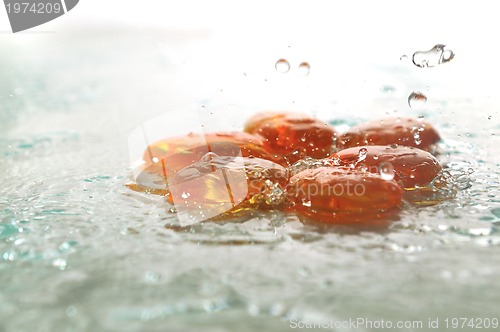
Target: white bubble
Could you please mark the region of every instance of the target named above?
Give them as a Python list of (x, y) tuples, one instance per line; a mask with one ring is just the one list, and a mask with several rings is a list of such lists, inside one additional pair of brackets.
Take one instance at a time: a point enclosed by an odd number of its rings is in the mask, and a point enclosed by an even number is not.
[(286, 73), (290, 70), (290, 66), (289, 62), (285, 59), (281, 58), (283, 59), (280, 59), (276, 62), (275, 67), (276, 70), (281, 73)]
[(310, 71), (310, 66), (308, 62), (303, 62), (299, 65), (298, 69), (300, 73), (304, 76), (308, 76)]
[(390, 180), (394, 179), (395, 174), (393, 165), (391, 163), (387, 162), (382, 162), (379, 166), (379, 172), (381, 176), (384, 180)]

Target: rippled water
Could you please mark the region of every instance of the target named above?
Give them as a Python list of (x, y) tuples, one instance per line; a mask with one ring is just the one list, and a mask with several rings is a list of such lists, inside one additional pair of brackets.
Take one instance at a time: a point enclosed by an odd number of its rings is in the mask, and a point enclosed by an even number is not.
[(499, 166), (500, 113), (485, 101), (459, 97), (446, 99), (431, 93), (423, 113), (445, 136), (440, 159), (463, 184), (457, 198), (434, 207), (405, 208), (400, 220), (387, 229), (323, 227), (304, 222), (295, 216), (271, 212), (219, 223), (206, 222), (182, 228), (161, 197), (133, 192), (125, 186), (131, 179), (126, 138), (134, 127), (156, 115), (171, 112), (175, 124), (175, 109), (203, 104), (216, 113), (218, 107), (238, 110), (235, 116), (218, 126), (234, 130), (251, 112), (282, 103), (284, 108), (310, 103), (314, 113), (344, 129), (360, 122), (389, 114), (420, 115), (407, 107), (407, 95), (414, 90), (410, 67), (372, 66), (370, 83), (356, 88), (368, 90), (360, 102), (338, 92), (310, 101), (276, 91), (273, 101), (266, 92), (281, 86), (304, 89), (311, 96), (328, 82), (313, 76), (323, 68), (316, 62), (307, 82), (290, 83), (274, 68), (276, 57), (269, 57), (269, 70), (253, 70), (251, 59), (242, 59), (242, 65), (229, 64), (224, 73), (216, 69), (225, 59), (202, 72), (200, 63), (207, 64), (197, 54), (204, 46), (205, 35), (174, 32), (73, 32), (67, 35), (24, 35), (25, 41), (19, 43), (2, 40), (0, 95), (0, 184), (0, 331), (220, 331), (289, 330), (289, 319), (303, 319), (311, 322), (362, 317), (375, 320), (424, 320), (437, 317), (499, 317), (500, 231)]

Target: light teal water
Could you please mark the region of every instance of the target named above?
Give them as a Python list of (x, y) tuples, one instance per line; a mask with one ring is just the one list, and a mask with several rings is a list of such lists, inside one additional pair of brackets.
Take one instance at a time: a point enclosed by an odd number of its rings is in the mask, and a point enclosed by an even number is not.
[[(417, 114), (405, 106), (405, 97), (417, 80), (408, 66), (358, 64), (372, 69), (367, 83), (359, 87), (359, 99), (333, 92), (315, 99), (328, 82), (314, 76), (313, 70), (322, 70), (312, 63), (309, 81), (290, 81), (273, 73), (275, 58), (269, 60), (270, 71), (252, 71), (252, 59), (243, 58), (241, 64), (219, 67), (227, 55), (206, 48), (206, 35), (164, 31), (92, 31), (63, 34), (23, 35), (23, 42), (2, 39), (0, 94), (0, 331), (220, 331), (289, 330), (291, 318), (315, 323), (330, 319), (417, 320), (427, 323), (429, 318), (477, 317), (500, 318), (498, 294), (500, 241), (499, 156), (500, 115), (494, 105), (472, 98), (443, 99), (429, 92), (428, 108), (422, 111), (445, 137), (441, 159), (456, 174), (475, 171), (462, 179), (472, 182), (470, 187), (459, 192), (457, 199), (434, 207), (404, 210), (400, 221), (382, 231), (310, 226), (300, 221), (296, 216), (277, 213), (264, 214), (251, 219), (222, 223), (208, 222), (181, 229), (161, 198), (129, 191), (125, 186), (130, 179), (127, 139), (132, 128), (157, 115), (192, 105), (207, 104), (211, 110), (234, 108), (234, 118), (217, 125), (231, 129), (253, 111), (282, 103), (287, 108), (311, 104), (310, 111), (337, 124), (351, 124), (388, 114)], [(300, 96), (279, 91), (280, 84), (305, 93)], [(378, 88), (389, 82), (395, 92), (381, 92)], [(207, 58), (220, 60), (208, 67)]]

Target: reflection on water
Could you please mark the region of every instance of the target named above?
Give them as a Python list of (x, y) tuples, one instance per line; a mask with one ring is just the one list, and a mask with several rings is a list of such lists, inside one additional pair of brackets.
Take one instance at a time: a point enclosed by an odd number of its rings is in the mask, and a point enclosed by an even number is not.
[[(1, 85), (2, 129), (0, 136), (1, 173), (0, 218), (0, 320), (5, 331), (41, 330), (52, 331), (129, 331), (192, 330), (220, 331), (221, 324), (231, 327), (226, 330), (252, 331), (259, 327), (280, 331), (289, 329), (288, 319), (315, 321), (361, 317), (376, 319), (427, 319), (431, 317), (493, 317), (497, 315), (500, 268), (495, 260), (500, 246), (500, 220), (498, 140), (498, 113), (480, 100), (442, 99), (436, 93), (418, 113), (437, 126), (444, 138), (440, 158), (459, 185), (457, 198), (436, 206), (405, 209), (399, 220), (386, 229), (358, 229), (315, 225), (288, 214), (273, 212), (244, 215), (233, 221), (205, 222), (182, 228), (162, 197), (135, 192), (125, 186), (131, 176), (128, 161), (127, 138), (130, 131), (145, 120), (195, 101), (216, 114), (218, 109), (238, 110), (227, 123), (246, 118), (252, 111), (264, 109), (269, 95), (277, 95), (269, 103), (291, 105), (297, 91), (304, 91), (303, 104), (309, 101), (317, 115), (344, 129), (386, 113), (416, 116), (407, 106), (407, 93), (414, 90), (411, 78), (391, 80), (407, 70), (388, 66), (370, 67), (372, 85), (360, 85), (353, 95), (325, 93), (327, 82), (315, 76), (326, 62), (311, 62), (315, 69), (299, 83), (282, 83), (292, 91), (276, 92), (284, 77), (271, 66), (269, 72), (255, 72), (250, 65), (236, 72), (223, 73), (210, 88), (190, 75), (189, 66), (197, 66), (190, 54), (199, 50), (191, 44), (172, 42), (162, 34), (130, 34), (118, 33), (92, 38), (72, 44), (62, 36), (44, 36), (46, 45), (30, 56), (30, 46), (6, 44), (5, 48), (18, 56), (0, 60), (10, 66)], [(172, 50), (171, 58), (158, 51), (157, 43), (162, 37)], [(394, 93), (380, 95), (379, 86), (394, 86)], [(132, 53), (130, 39), (140, 46)], [(182, 65), (183, 56), (191, 64)], [(337, 79), (350, 81), (346, 75)]]

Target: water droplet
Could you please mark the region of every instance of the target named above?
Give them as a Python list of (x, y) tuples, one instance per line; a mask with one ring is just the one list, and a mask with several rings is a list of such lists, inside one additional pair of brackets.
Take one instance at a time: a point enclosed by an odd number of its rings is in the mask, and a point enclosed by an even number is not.
[(411, 93), (408, 98), (408, 103), (411, 108), (419, 108), (423, 106), (427, 101), (427, 97), (422, 93), (418, 91), (415, 91)]
[(310, 200), (308, 201), (302, 201), (302, 205), (307, 207), (311, 207), (311, 201)]
[(68, 306), (65, 311), (66, 316), (72, 318), (70, 317), (74, 317), (78, 312), (77, 308), (73, 306)]
[(298, 272), (301, 276), (306, 277), (310, 276), (312, 272), (310, 268), (306, 266), (302, 266), (298, 268)]
[(362, 148), (359, 150), (358, 157), (358, 162), (360, 162), (366, 159), (367, 152), (368, 152), (366, 148)]
[(60, 270), (64, 270), (66, 268), (67, 264), (66, 260), (65, 260), (61, 258), (57, 258), (59, 259), (55, 259), (52, 263), (52, 266), (59, 268)]
[(202, 162), (208, 162), (208, 163), (212, 162), (212, 160), (217, 158), (219, 157), (216, 153), (212, 152), (208, 152), (199, 160)]
[(152, 159), (153, 163), (158, 163), (159, 161), (159, 159), (157, 157), (153, 157)]
[(183, 192), (181, 195), (182, 198), (186, 199), (190, 197), (190, 193)]
[(488, 117), (488, 120), (491, 120), (492, 116), (490, 114)]
[(452, 50), (445, 50), (446, 45), (441, 44), (437, 44), (431, 49), (427, 51), (418, 51), (413, 54), (412, 60), (415, 65), (422, 68), (429, 67), (434, 67), (440, 64), (448, 62), (452, 60), (455, 56)]
[(276, 62), (275, 67), (275, 68), (278, 72), (282, 73), (286, 73), (290, 70), (290, 66), (289, 62), (285, 59), (280, 59)]
[(446, 50), (442, 53), (442, 57), (441, 57), (443, 62), (447, 62), (451, 60), (454, 56), (454, 53), (450, 50)]
[(380, 87), (380, 91), (383, 93), (387, 94), (391, 94), (395, 92), (396, 88), (390, 85), (384, 85)]
[(161, 276), (157, 273), (155, 272), (149, 271), (145, 273), (144, 280), (147, 283), (155, 283), (159, 281)]
[(299, 65), (298, 69), (300, 73), (304, 76), (308, 76), (310, 71), (310, 66), (308, 62), (303, 62)]
[(422, 140), (420, 136), (419, 132), (415, 132), (417, 133), (414, 133), (413, 138), (414, 136), (414, 142), (417, 144), (415, 145), (420, 145), (422, 142)]
[(408, 57), (407, 55), (403, 55), (400, 57), (400, 61), (405, 61), (409, 58)]
[(394, 168), (392, 164), (388, 162), (384, 162), (379, 165), (379, 170), (381, 177), (385, 180), (391, 180), (393, 179), (395, 175)]

